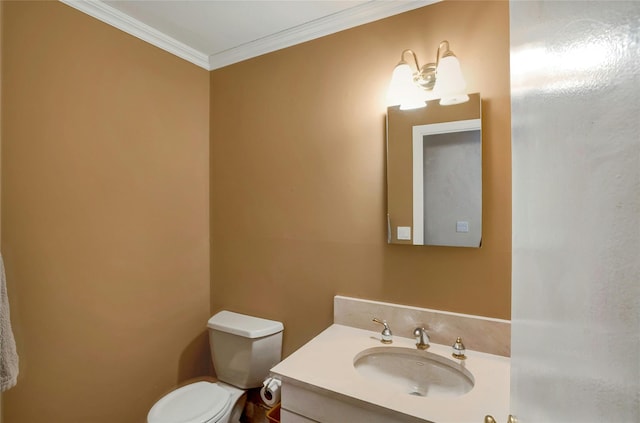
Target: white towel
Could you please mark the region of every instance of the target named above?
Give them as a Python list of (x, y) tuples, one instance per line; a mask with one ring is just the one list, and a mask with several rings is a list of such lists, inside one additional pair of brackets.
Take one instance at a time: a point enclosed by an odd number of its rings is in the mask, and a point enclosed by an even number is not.
[(4, 264), (0, 253), (0, 391), (4, 391), (9, 389), (16, 385), (18, 373), (18, 357), (13, 333), (10, 320), (10, 312), (6, 284)]

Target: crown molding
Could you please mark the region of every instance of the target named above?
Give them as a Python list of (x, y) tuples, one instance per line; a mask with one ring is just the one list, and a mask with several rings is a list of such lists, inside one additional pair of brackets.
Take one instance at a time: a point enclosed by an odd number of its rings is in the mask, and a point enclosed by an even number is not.
[(210, 56), (210, 69), (212, 70), (278, 50), (371, 22), (439, 2), (440, 0), (396, 1), (385, 1), (373, 0), (345, 10), (266, 37), (251, 42)]
[(142, 40), (179, 57), (205, 69), (210, 70), (208, 55), (196, 50), (153, 28), (100, 1), (94, 0), (58, 0), (63, 3)]
[(442, 0), (381, 1), (372, 0), (334, 14), (304, 24), (239, 46), (222, 52), (210, 55), (197, 50), (155, 29), (98, 0), (58, 0), (63, 3), (99, 20), (207, 70), (212, 70), (327, 35), (435, 3)]

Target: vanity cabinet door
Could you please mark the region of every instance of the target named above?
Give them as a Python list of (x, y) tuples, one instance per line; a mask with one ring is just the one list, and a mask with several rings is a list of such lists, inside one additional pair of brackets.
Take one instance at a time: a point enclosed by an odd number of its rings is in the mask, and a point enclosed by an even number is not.
[(307, 388), (283, 381), (281, 392), (281, 419), (283, 423), (312, 422), (322, 423), (353, 422), (382, 423), (424, 423), (424, 420), (398, 413), (381, 407), (357, 401), (333, 392), (325, 391), (320, 388), (314, 387)]
[(281, 423), (317, 423), (316, 421), (294, 413), (284, 409), (281, 409)]

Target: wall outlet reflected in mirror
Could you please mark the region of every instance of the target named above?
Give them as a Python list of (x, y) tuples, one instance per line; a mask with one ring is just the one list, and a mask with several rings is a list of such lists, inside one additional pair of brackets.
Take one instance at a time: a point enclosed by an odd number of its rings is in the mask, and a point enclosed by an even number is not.
[(462, 232), (466, 233), (469, 232), (469, 222), (465, 221), (457, 221), (456, 224), (456, 232)]

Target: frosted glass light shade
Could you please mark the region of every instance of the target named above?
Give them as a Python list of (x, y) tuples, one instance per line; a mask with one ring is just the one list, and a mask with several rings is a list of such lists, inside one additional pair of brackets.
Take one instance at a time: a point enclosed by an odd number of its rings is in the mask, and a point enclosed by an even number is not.
[(458, 59), (454, 55), (443, 57), (440, 61), (437, 69), (436, 80), (434, 90), (441, 99), (440, 102), (441, 105), (449, 105), (467, 102), (469, 98), (465, 91), (466, 89), (466, 83), (462, 74)]
[(426, 107), (422, 91), (413, 81), (413, 73), (409, 65), (402, 61), (393, 71), (392, 78), (387, 93), (387, 103), (389, 106), (400, 105), (400, 110), (405, 110), (423, 107)]

